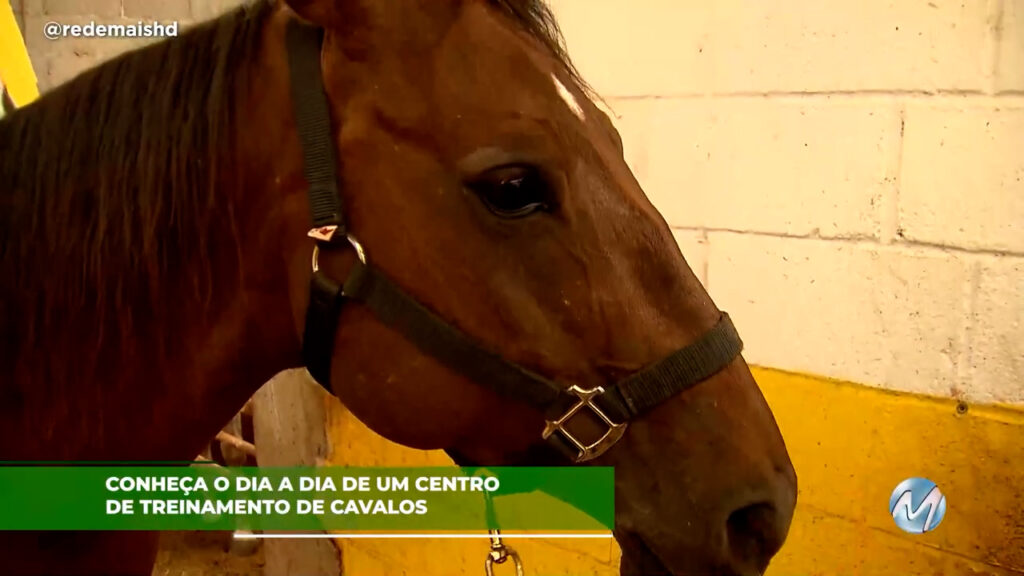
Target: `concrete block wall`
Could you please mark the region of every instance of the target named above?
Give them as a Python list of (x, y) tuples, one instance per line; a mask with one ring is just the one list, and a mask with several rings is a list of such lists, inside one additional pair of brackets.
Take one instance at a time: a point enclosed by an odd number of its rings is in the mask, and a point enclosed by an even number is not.
[(674, 229), (685, 255), (721, 307), (731, 312), (747, 344), (746, 355), (751, 363), (893, 389), (980, 402), (1024, 403), (1024, 0), (799, 1), (782, 4), (757, 0), (633, 0), (551, 0), (573, 58), (589, 82), (605, 98), (622, 133), (629, 163), (650, 197)]

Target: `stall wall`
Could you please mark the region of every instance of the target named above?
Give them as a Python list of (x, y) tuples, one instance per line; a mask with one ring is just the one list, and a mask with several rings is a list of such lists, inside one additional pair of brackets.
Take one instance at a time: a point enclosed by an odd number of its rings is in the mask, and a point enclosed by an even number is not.
[(625, 140), (628, 159), (643, 187), (675, 230), (689, 260), (721, 306), (732, 312), (747, 342), (747, 357), (753, 363), (850, 380), (877, 387), (980, 402), (1024, 403), (1024, 213), (1024, 1), (915, 2), (775, 2), (720, 0), (715, 2), (556, 0), (555, 5), (576, 63), (613, 110)]
[[(1018, 408), (1024, 404), (1024, 0), (823, 2), (554, 0), (554, 5), (576, 64), (606, 102), (624, 138), (627, 159), (647, 193), (672, 226), (685, 255), (721, 308), (729, 310), (746, 342), (746, 359), (761, 366), (756, 376), (776, 414), (800, 476), (800, 502), (790, 541), (769, 574), (1010, 574), (1024, 570), (1024, 467), (1024, 421)], [(912, 475), (935, 480), (948, 496), (947, 519), (934, 534), (914, 537), (899, 532), (888, 515), (888, 497), (898, 482)]]

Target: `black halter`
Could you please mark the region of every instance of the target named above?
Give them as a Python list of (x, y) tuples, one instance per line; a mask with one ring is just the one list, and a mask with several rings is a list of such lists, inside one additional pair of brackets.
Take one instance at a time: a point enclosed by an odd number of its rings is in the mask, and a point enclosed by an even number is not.
[[(694, 342), (666, 358), (610, 386), (587, 389), (574, 385), (566, 388), (504, 358), (486, 348), (420, 304), (369, 263), (363, 248), (347, 228), (338, 183), (336, 154), (331, 131), (330, 114), (322, 82), (320, 63), (322, 30), (292, 20), (287, 35), (292, 96), (297, 127), (302, 147), (313, 225), (309, 235), (318, 241), (313, 253), (313, 272), (303, 338), (303, 360), (311, 376), (331, 394), (330, 372), (335, 336), (342, 307), (350, 300), (368, 307), (378, 319), (396, 330), (425, 353), (474, 382), (492, 388), (501, 396), (527, 403), (543, 413), (548, 423), (540, 435), (576, 463), (599, 457), (623, 436), (629, 420), (721, 371), (739, 355), (743, 345), (728, 315), (723, 312), (718, 323)], [(355, 250), (359, 259), (342, 285), (318, 270), (319, 247), (339, 246), (347, 242)], [(586, 445), (564, 428), (567, 422), (583, 409), (591, 410), (607, 427), (601, 439)]]

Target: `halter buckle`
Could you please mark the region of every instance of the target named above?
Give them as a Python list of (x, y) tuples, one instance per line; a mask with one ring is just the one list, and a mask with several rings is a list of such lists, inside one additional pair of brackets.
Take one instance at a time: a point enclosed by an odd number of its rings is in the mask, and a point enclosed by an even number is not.
[[(573, 384), (567, 391), (578, 398), (577, 402), (555, 421), (547, 421), (541, 438), (547, 440), (556, 432), (571, 443), (578, 452), (573, 459), (576, 464), (592, 460), (602, 455), (621, 439), (627, 429), (627, 422), (616, 423), (606, 415), (603, 410), (593, 402), (594, 398), (604, 393), (604, 387), (598, 387), (591, 389), (585, 389)], [(568, 431), (565, 426), (584, 407), (589, 408), (607, 427), (605, 433), (597, 440), (589, 445), (585, 444)]]

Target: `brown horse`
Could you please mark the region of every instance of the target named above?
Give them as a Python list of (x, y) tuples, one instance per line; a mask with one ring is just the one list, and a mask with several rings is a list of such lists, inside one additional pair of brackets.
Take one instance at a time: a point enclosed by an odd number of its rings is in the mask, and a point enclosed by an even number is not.
[[(282, 369), (302, 365), (303, 324), (309, 298), (311, 241), (304, 164), (289, 85), (287, 23), (299, 17), (324, 29), (320, 60), (348, 223), (377, 267), (427, 308), (495, 352), (554, 382), (594, 387), (617, 381), (695, 341), (719, 321), (720, 313), (681, 256), (669, 228), (646, 198), (623, 159), (620, 138), (570, 64), (549, 11), (537, 0), (263, 0), (86, 72), (1, 121), (0, 302), (4, 340), (0, 350), (0, 458), (7, 460), (190, 460), (256, 389)], [(760, 574), (784, 541), (795, 503), (796, 478), (774, 419), (741, 357), (697, 386), (667, 400), (631, 422), (620, 442), (592, 462), (616, 468), (616, 536), (623, 549), (623, 574)], [(432, 357), (358, 303), (343, 308), (333, 344), (332, 390), (366, 425), (395, 442), (423, 449), (444, 448), (480, 464), (530, 463), (546, 417), (531, 406), (497, 394)], [(0, 536), (4, 574), (149, 574), (158, 541), (153, 533), (43, 533)], [(357, 262), (352, 249), (322, 253), (321, 269), (340, 281)]]

